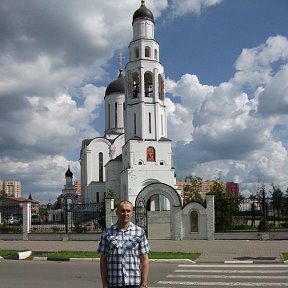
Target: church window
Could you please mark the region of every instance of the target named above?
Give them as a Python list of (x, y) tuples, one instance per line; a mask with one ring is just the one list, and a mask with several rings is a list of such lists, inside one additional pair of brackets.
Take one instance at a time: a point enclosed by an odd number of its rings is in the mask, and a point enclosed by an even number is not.
[(111, 127), (111, 123), (110, 112), (110, 104), (108, 104), (108, 129), (112, 128)]
[(152, 97), (153, 95), (153, 87), (152, 76), (150, 72), (146, 72), (144, 75), (144, 81), (145, 85), (144, 83), (145, 89), (145, 97)]
[(143, 164), (140, 160), (138, 163), (138, 165), (142, 165)]
[(115, 127), (116, 129), (118, 125), (117, 120), (117, 103), (115, 103)]
[(96, 195), (96, 202), (99, 203), (100, 202), (99, 199), (99, 192), (97, 192)]
[(151, 135), (151, 113), (149, 113), (149, 132)]
[(122, 119), (125, 119), (125, 102), (123, 102), (122, 105), (121, 109), (122, 107)]
[(158, 62), (158, 51), (156, 48), (154, 51), (154, 60), (157, 60)]
[(199, 220), (198, 213), (196, 210), (192, 210), (190, 214), (190, 232), (199, 232), (199, 228), (198, 221)]
[(159, 74), (158, 77), (158, 95), (160, 100), (164, 100), (164, 81), (162, 75)]
[(139, 97), (140, 89), (140, 85), (139, 74), (135, 72), (134, 74), (133, 72), (133, 98), (137, 98)]
[(103, 154), (101, 151), (98, 155), (99, 165), (99, 182), (103, 182), (103, 171), (104, 173), (103, 168)]
[(145, 57), (150, 57), (150, 53), (151, 55), (150, 51), (150, 47), (146, 46), (145, 49)]
[(136, 113), (134, 113), (134, 133), (136, 136), (137, 128), (136, 130), (137, 124), (137, 123), (136, 119), (137, 121), (136, 117)]
[(161, 133), (162, 137), (164, 134), (163, 131), (164, 133), (163, 120), (163, 115), (161, 115)]
[(149, 146), (146, 151), (146, 157), (147, 161), (151, 162), (155, 162), (156, 159), (155, 154), (155, 148), (151, 146)]
[(162, 162), (161, 160), (160, 165), (163, 166), (164, 164), (163, 160)]
[(135, 58), (139, 58), (140, 57), (139, 48), (137, 47), (135, 47)]

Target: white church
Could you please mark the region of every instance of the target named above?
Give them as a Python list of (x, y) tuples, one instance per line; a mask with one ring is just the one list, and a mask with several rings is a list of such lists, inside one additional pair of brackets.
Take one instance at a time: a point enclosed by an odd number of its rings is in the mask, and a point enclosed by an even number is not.
[(148, 202), (150, 209), (160, 211), (170, 209), (170, 203), (161, 191), (169, 191), (180, 199), (180, 194), (177, 190), (175, 173), (172, 163), (172, 156), (171, 141), (167, 136), (167, 113), (165, 104), (164, 73), (164, 68), (159, 59), (159, 45), (154, 38), (154, 17), (152, 13), (145, 5), (145, 1), (141, 1), (141, 7), (133, 14), (133, 38), (128, 47), (129, 51), (129, 60), (123, 72), (121, 68), (117, 79), (108, 85), (105, 94), (105, 131), (104, 136), (83, 140), (80, 155), (82, 201), (87, 204), (101, 202), (109, 192), (115, 194), (117, 200), (128, 200), (134, 203), (142, 191), (153, 191)]

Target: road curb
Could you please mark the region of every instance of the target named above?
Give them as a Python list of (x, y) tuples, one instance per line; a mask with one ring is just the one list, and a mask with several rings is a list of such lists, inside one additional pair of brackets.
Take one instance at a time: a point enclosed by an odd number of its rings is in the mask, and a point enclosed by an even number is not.
[(80, 262), (78, 261), (83, 262), (96, 262), (100, 261), (100, 258), (70, 258), (69, 260), (72, 262)]
[[(96, 262), (100, 261), (100, 258), (58, 258), (40, 257), (36, 256), (31, 259), (34, 261), (61, 261), (80, 262)], [(149, 259), (149, 261), (154, 262), (158, 262), (175, 263), (180, 262), (178, 263), (188, 262), (191, 264), (196, 264), (196, 262), (192, 260), (188, 259)]]
[(252, 264), (255, 262), (252, 260), (228, 260), (224, 261), (224, 264)]
[(181, 263), (185, 262), (189, 262), (191, 264), (196, 264), (196, 262), (192, 260), (188, 259), (149, 259), (150, 262), (159, 262), (174, 263), (181, 262)]
[(3, 257), (4, 259), (13, 260), (22, 260), (26, 259), (32, 255), (32, 251), (24, 251), (22, 252), (18, 252), (14, 254), (4, 257)]

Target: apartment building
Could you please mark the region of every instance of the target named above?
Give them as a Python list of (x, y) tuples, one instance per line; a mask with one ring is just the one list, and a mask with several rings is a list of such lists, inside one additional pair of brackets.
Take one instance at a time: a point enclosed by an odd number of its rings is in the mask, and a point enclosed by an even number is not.
[(0, 191), (3, 191), (7, 196), (12, 197), (17, 197), (17, 198), (21, 197), (21, 183), (20, 181), (12, 180), (0, 180)]
[[(183, 199), (184, 204), (188, 202), (191, 197), (193, 192), (190, 191), (192, 190), (187, 189), (187, 191), (185, 191), (187, 186), (192, 185), (192, 182), (188, 181), (177, 181), (176, 184), (181, 192), (181, 195)], [(235, 198), (239, 196), (239, 184), (234, 182), (221, 182), (224, 191), (231, 197)], [(206, 180), (208, 181), (202, 181), (201, 185), (199, 188), (199, 193), (202, 199), (206, 199), (206, 194), (209, 193), (214, 182), (215, 181), (210, 181)]]

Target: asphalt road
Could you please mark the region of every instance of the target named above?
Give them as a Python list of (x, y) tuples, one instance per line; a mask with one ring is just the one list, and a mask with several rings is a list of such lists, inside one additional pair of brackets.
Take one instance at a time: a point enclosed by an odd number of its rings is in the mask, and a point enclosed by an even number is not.
[[(180, 263), (150, 262), (149, 288), (177, 288), (190, 287), (203, 288), (238, 287), (246, 288), (253, 287), (265, 287), (269, 288), (282, 287), (288, 287), (288, 265), (271, 264), (261, 265), (253, 264), (249, 265), (241, 264), (236, 265), (220, 264), (198, 264)], [(99, 270), (99, 261), (91, 262), (83, 262), (79, 261), (73, 262), (40, 261), (14, 260), (0, 260), (0, 288), (13, 288), (17, 287), (26, 288), (37, 287), (46, 288), (50, 287), (61, 288), (65, 287), (74, 288), (84, 287), (87, 288), (102, 288)]]

